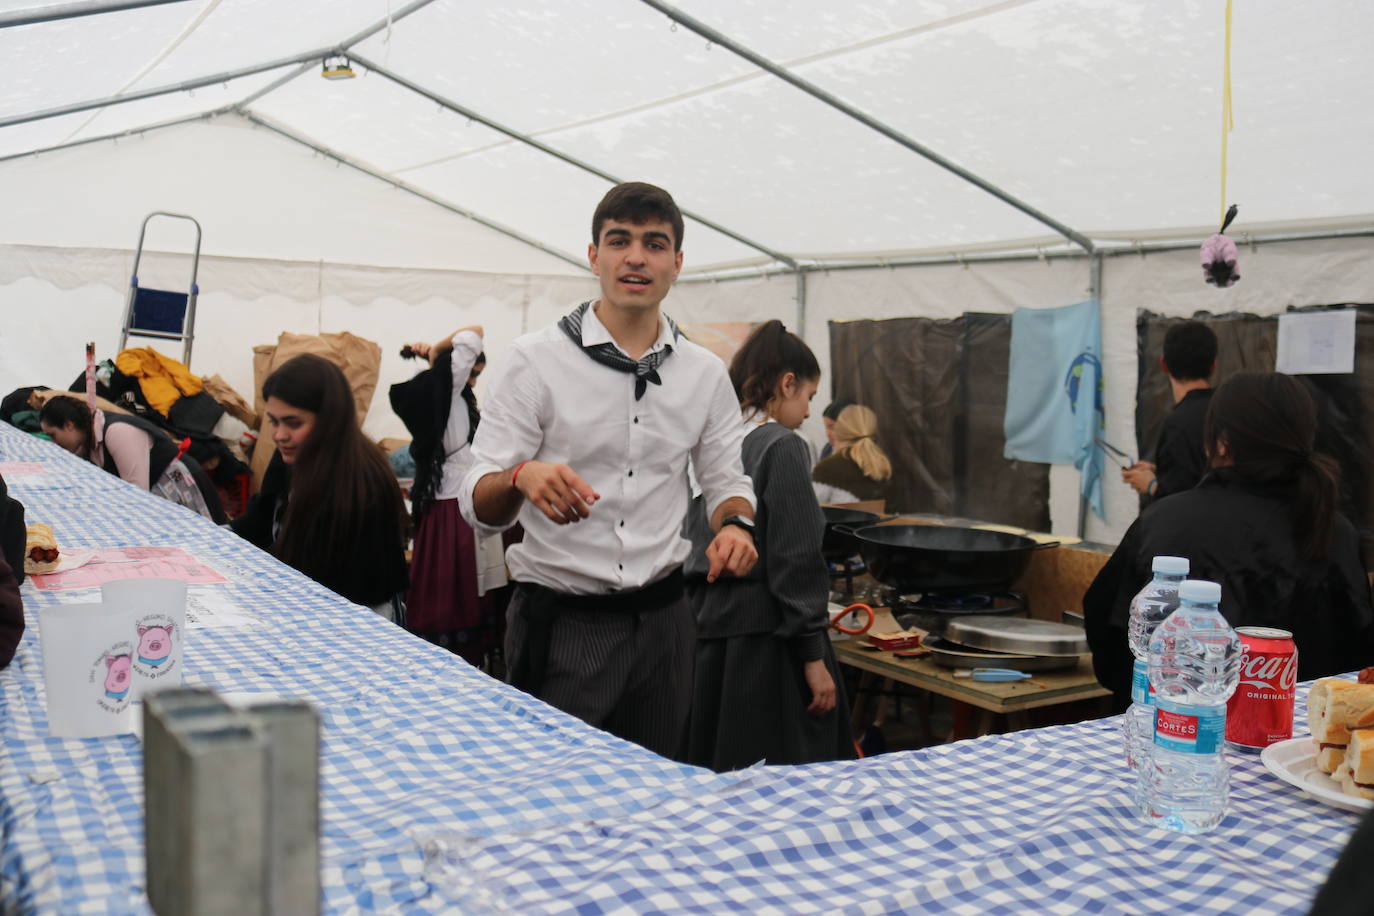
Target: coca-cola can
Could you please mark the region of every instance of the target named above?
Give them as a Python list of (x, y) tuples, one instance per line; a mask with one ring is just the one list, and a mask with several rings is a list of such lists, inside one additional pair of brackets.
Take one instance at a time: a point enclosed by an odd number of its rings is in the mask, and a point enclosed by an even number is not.
[(1237, 627), (1236, 631), (1242, 642), (1241, 672), (1237, 689), (1228, 702), (1225, 737), (1228, 745), (1241, 751), (1258, 752), (1269, 745), (1292, 738), (1298, 655), (1291, 633), (1281, 629), (1262, 627)]

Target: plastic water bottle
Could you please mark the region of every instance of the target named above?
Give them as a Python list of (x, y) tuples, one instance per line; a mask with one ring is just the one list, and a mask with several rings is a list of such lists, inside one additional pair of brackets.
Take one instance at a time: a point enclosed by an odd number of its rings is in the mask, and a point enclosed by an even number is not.
[(1226, 704), (1238, 684), (1242, 649), (1239, 637), (1219, 612), (1221, 592), (1218, 583), (1186, 579), (1179, 587), (1180, 606), (1156, 630), (1150, 640), (1149, 675), (1157, 699), (1154, 742), (1142, 794), (1142, 814), (1158, 825), (1184, 833), (1202, 833), (1218, 825), (1225, 811), (1229, 789), (1229, 768), (1223, 756)]
[(1134, 658), (1131, 693), (1132, 703), (1122, 720), (1123, 747), (1127, 765), (1138, 774), (1148, 758), (1153, 739), (1154, 721), (1154, 705), (1149, 683), (1148, 665), (1149, 641), (1155, 630), (1179, 605), (1178, 587), (1189, 571), (1189, 562), (1186, 558), (1167, 556), (1154, 557), (1152, 565), (1153, 577), (1130, 602), (1127, 641)]

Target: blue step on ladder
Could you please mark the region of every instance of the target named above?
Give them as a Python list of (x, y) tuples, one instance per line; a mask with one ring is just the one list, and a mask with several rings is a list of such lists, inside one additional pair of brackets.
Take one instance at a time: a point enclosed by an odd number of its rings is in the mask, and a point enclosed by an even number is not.
[[(193, 341), (198, 288), (197, 279), (201, 237), (201, 226), (192, 216), (156, 210), (145, 217), (140, 231), (121, 336), (120, 351), (126, 349), (129, 336), (183, 341), (181, 362), (189, 367)], [(195, 240), (188, 293), (140, 287), (138, 274), (147, 226), (154, 217), (163, 217), (190, 221), (195, 227)]]

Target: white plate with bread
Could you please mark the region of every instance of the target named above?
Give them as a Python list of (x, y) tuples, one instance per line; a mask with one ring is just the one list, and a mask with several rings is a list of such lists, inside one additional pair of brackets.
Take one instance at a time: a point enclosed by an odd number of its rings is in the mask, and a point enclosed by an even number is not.
[(1322, 678), (1314, 683), (1308, 695), (1308, 721), (1311, 737), (1301, 737), (1279, 742), (1264, 749), (1260, 759), (1272, 773), (1317, 800), (1352, 811), (1362, 812), (1374, 806), (1374, 683), (1360, 683), (1339, 678)]
[(1351, 811), (1362, 812), (1374, 807), (1374, 803), (1366, 799), (1345, 793), (1339, 783), (1317, 766), (1317, 745), (1311, 737), (1305, 736), (1279, 742), (1264, 749), (1261, 754), (1261, 761), (1271, 773), (1318, 801)]

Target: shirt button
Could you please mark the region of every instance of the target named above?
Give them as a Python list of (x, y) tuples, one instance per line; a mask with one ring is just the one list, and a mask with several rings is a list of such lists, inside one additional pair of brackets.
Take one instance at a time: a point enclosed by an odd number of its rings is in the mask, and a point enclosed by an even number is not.
[(634, 476), (634, 472), (632, 469), (628, 471), (628, 475), (629, 477), (633, 477)]
[(633, 422), (636, 424), (640, 423), (639, 422), (639, 418), (637, 416), (633, 418)]
[(618, 564), (618, 568), (621, 570), (623, 570), (623, 564)]
[(625, 523), (625, 521), (621, 519), (619, 523), (620, 527), (624, 527)]

